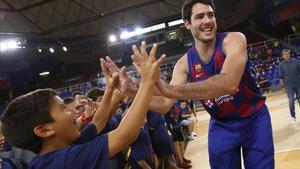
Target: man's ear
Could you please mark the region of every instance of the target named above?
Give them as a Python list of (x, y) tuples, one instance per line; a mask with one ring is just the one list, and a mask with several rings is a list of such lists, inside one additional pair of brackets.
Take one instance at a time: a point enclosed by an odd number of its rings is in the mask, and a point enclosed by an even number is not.
[(53, 128), (51, 124), (41, 124), (43, 125), (39, 125), (35, 127), (34, 126), (34, 131), (35, 135), (39, 136), (37, 137), (45, 138), (50, 137), (54, 135), (55, 135), (55, 130), (53, 130)]
[(184, 20), (184, 24), (186, 28), (186, 29), (190, 30), (191, 29), (191, 25), (189, 21), (188, 20)]

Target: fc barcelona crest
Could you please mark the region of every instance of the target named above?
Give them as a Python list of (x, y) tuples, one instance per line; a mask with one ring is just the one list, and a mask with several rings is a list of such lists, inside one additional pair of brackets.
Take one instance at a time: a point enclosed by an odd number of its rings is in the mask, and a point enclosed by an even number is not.
[(204, 75), (204, 72), (202, 67), (201, 64), (196, 64), (195, 66), (194, 64), (196, 78), (198, 78)]
[(201, 64), (197, 64), (196, 63), (195, 68), (196, 73), (201, 72), (202, 71), (202, 67)]

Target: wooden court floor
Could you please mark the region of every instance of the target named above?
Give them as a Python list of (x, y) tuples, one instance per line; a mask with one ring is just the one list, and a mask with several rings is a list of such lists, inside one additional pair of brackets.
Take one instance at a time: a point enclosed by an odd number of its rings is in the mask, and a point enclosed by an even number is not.
[[(290, 123), (288, 103), (287, 97), (284, 91), (277, 91), (279, 92), (270, 93), (266, 94), (267, 98), (267, 103), (271, 116), (273, 130), (273, 134), (275, 151), (275, 169), (300, 169), (300, 113), (299, 104), (295, 101), (296, 115), (298, 118), (296, 123)], [(209, 119), (209, 114), (205, 111), (198, 111), (197, 114), (197, 119), (198, 121), (194, 131), (198, 134), (198, 139), (193, 141), (189, 143), (186, 152), (186, 157), (192, 160), (193, 169), (209, 169), (208, 153), (207, 140), (207, 134)]]

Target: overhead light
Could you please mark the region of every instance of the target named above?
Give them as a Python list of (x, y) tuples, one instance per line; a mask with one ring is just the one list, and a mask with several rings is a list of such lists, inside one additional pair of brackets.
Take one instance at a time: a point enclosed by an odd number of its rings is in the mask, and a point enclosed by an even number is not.
[(127, 31), (123, 31), (120, 36), (121, 39), (126, 39), (130, 37), (128, 32)]
[(2, 42), (0, 42), (0, 50), (3, 51), (7, 49), (6, 43)]
[(38, 48), (38, 52), (41, 53), (42, 51), (42, 49), (40, 48)]
[(18, 45), (16, 41), (9, 41), (7, 42), (7, 46), (9, 49), (13, 49), (18, 47)]
[(161, 23), (159, 24), (153, 25), (145, 28), (141, 28), (137, 27), (134, 31), (129, 32), (125, 31), (122, 32), (120, 36), (121, 39), (127, 39), (131, 37), (132, 37), (146, 33), (152, 32), (166, 28), (166, 24), (165, 23)]
[(51, 73), (47, 71), (46, 72), (42, 72), (38, 74), (41, 76), (47, 76)]
[(63, 51), (67, 52), (68, 50), (66, 46), (64, 46), (62, 47)]
[(55, 49), (54, 51), (54, 48), (50, 47), (52, 48), (49, 48), (49, 51), (52, 53), (54, 53)]
[(8, 49), (15, 49), (20, 48), (20, 47), (17, 42), (18, 41), (13, 40), (9, 40), (9, 41), (0, 42), (0, 50), (3, 51), (7, 50)]
[(116, 42), (117, 40), (116, 36), (114, 35), (110, 35), (109, 37), (109, 41), (112, 42)]
[(152, 32), (166, 28), (166, 24), (164, 23), (159, 23), (161, 24), (157, 24), (149, 27), (144, 28), (143, 31), (145, 33)]
[(168, 22), (168, 27), (170, 27), (182, 24), (185, 22), (181, 19), (177, 19), (179, 20), (176, 20)]
[(138, 26), (135, 30), (136, 35), (140, 35), (143, 34), (143, 29), (139, 27)]

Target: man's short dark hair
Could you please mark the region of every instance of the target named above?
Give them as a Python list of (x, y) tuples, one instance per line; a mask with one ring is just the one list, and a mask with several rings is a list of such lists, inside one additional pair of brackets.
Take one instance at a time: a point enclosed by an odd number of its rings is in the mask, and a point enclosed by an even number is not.
[(66, 97), (68, 98), (64, 98), (63, 102), (64, 100), (64, 104), (69, 104), (75, 101), (76, 100), (72, 97)]
[(71, 94), (72, 95), (70, 96), (75, 98), (76, 95), (84, 95), (83, 92), (79, 91), (75, 91)]
[(189, 21), (189, 22), (191, 21), (192, 9), (195, 4), (200, 3), (204, 4), (209, 5), (213, 8), (214, 11), (215, 9), (214, 1), (212, 0), (185, 0), (185, 1), (182, 7), (182, 19), (185, 20)]
[(93, 101), (97, 101), (98, 97), (100, 97), (104, 95), (104, 90), (100, 88), (94, 87), (95, 88), (91, 88), (86, 94), (86, 97), (92, 99)]
[(281, 51), (281, 55), (283, 55), (283, 53), (288, 52), (290, 52), (290, 49), (284, 49)]
[(52, 89), (40, 89), (21, 96), (15, 99), (8, 105), (3, 114), (1, 119), (2, 123), (2, 128), (3, 134), (8, 141), (8, 142), (17, 147), (23, 149), (31, 150), (35, 153), (39, 153), (40, 150), (43, 143), (43, 139), (34, 134), (34, 128), (39, 125), (52, 122), (55, 120), (51, 116), (50, 112), (51, 107), (51, 103), (56, 95), (57, 97), (57, 92)]

